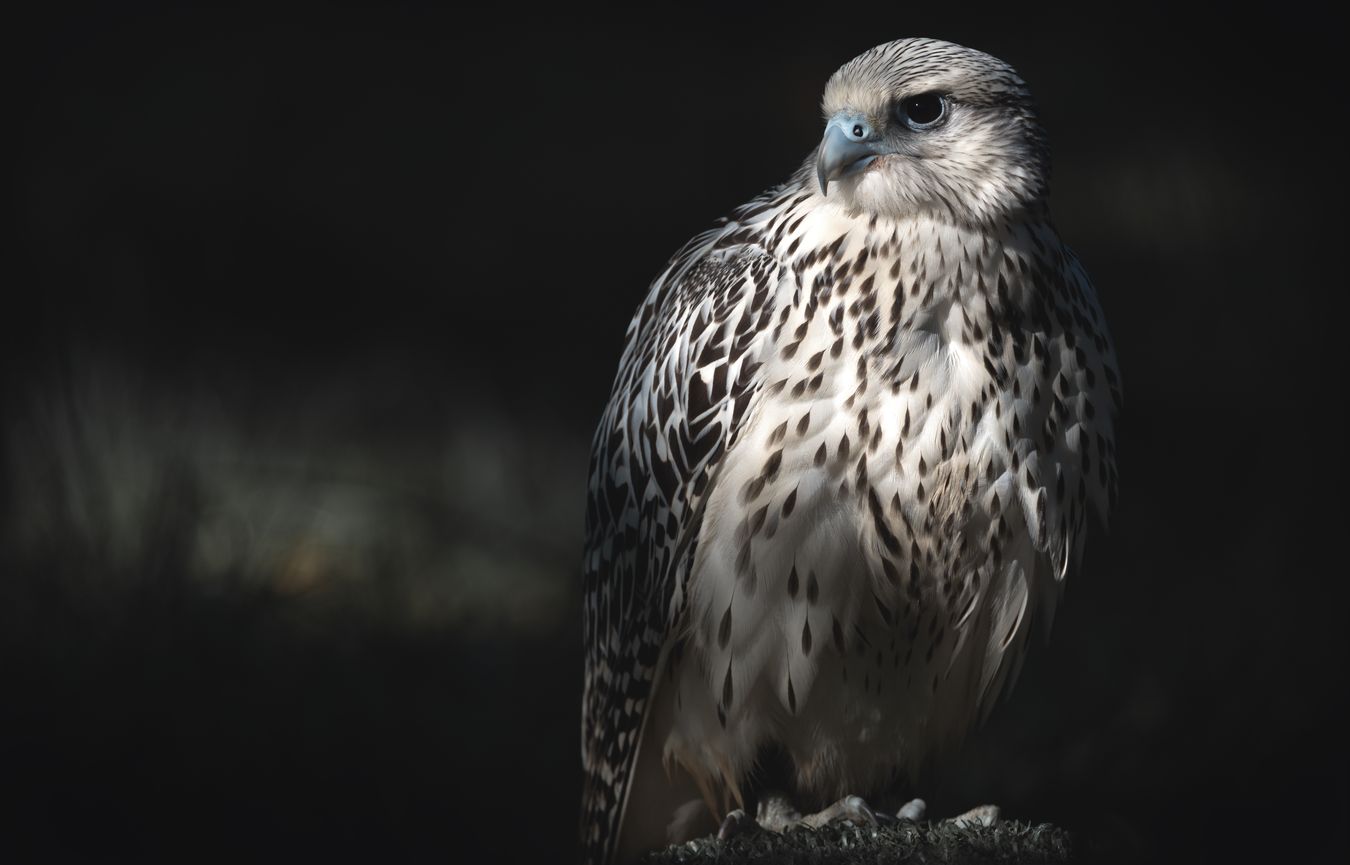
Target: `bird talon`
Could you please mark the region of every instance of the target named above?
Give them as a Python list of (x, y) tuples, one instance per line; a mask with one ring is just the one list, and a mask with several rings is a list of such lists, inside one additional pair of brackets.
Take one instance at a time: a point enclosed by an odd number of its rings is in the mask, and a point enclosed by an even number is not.
[(901, 807), (897, 813), (896, 818), (903, 821), (918, 822), (922, 821), (926, 815), (927, 806), (925, 800), (918, 798), (911, 800)]
[(1001, 821), (1001, 809), (995, 805), (982, 805), (971, 809), (947, 821), (959, 827), (986, 826), (992, 826)]
[(720, 825), (717, 836), (719, 840), (726, 840), (735, 836), (749, 833), (753, 829), (759, 828), (757, 822), (742, 809), (737, 808), (729, 812)]
[(849, 798), (849, 806), (852, 812), (852, 821), (860, 825), (869, 825), (874, 826), (878, 825), (878, 814), (860, 797), (855, 796)]

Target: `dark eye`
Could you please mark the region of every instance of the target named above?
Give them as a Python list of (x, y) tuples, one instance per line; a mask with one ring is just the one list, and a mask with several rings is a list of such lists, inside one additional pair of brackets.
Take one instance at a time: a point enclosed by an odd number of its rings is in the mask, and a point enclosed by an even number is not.
[(903, 99), (899, 104), (897, 113), (902, 121), (912, 129), (925, 129), (934, 126), (945, 116), (947, 109), (947, 100), (939, 93), (923, 93)]

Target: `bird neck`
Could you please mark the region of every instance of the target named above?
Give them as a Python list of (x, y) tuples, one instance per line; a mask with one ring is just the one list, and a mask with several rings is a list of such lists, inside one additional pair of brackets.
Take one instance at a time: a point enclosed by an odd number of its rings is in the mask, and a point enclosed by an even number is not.
[(1067, 255), (1045, 211), (989, 226), (963, 225), (927, 212), (902, 219), (851, 212), (820, 196), (817, 190), (790, 185), (742, 208), (727, 225), (728, 238), (753, 238), (789, 268), (792, 277), (781, 282), (779, 305), (830, 304), (848, 297), (841, 309), (864, 326), (884, 329), (901, 321), (905, 327), (929, 327), (956, 336), (959, 330), (978, 330), (998, 320), (1017, 319), (1042, 310), (1055, 273), (1062, 272)]

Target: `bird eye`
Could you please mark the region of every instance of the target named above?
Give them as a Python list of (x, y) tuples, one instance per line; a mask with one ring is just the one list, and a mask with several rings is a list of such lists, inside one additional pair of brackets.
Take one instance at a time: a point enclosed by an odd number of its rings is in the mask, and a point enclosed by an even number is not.
[(931, 128), (944, 118), (947, 110), (947, 100), (939, 93), (923, 93), (903, 99), (898, 105), (898, 117), (909, 127), (916, 130)]

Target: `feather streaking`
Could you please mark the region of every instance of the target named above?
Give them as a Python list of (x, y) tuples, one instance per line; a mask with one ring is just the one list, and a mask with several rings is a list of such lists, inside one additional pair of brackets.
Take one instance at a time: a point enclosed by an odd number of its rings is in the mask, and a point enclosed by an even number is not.
[(841, 67), (825, 88), (826, 140), (790, 181), (763, 194), (684, 246), (653, 285), (631, 323), (613, 392), (593, 442), (584, 568), (586, 661), (581, 750), (586, 774), (581, 832), (588, 861), (623, 860), (686, 835), (736, 805), (768, 750), (785, 756), (793, 795), (812, 803), (883, 791), (937, 750), (958, 741), (1015, 679), (1033, 619), (1048, 629), (1065, 577), (1080, 558), (1089, 508), (1105, 517), (1117, 486), (1113, 424), (1121, 403), (1120, 381), (1103, 316), (1085, 272), (1052, 227), (1047, 206), (1049, 151), (1024, 83), (1009, 66), (980, 52), (936, 40), (908, 39), (879, 46)]

